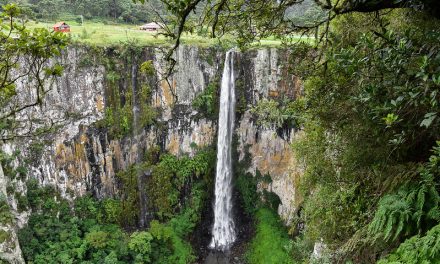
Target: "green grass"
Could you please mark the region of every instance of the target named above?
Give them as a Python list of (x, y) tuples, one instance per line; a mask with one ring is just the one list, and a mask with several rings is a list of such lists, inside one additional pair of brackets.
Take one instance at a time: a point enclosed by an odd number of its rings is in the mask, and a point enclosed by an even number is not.
[(257, 221), (255, 237), (252, 240), (246, 255), (249, 264), (293, 264), (292, 258), (290, 254), (290, 246), (291, 242), (283, 225), (282, 224), (280, 219), (276, 212), (267, 208), (262, 208), (257, 211), (255, 216)]
[[(252, 44), (252, 47), (278, 47), (282, 45), (282, 41), (274, 37), (270, 37), (261, 40)], [(294, 35), (289, 38), (289, 43), (293, 44), (299, 42), (304, 42), (309, 44), (313, 44), (315, 43), (315, 39), (314, 37), (302, 36), (298, 35)]]
[[(144, 46), (170, 46), (174, 44), (172, 40), (156, 33), (148, 32), (139, 30), (139, 25), (117, 24), (107, 24), (100, 22), (93, 22), (89, 21), (81, 25), (74, 21), (67, 21), (65, 22), (71, 26), (71, 35), (74, 42), (78, 42), (100, 46), (106, 46), (129, 41), (135, 41)], [(206, 47), (220, 44), (218, 40), (199, 36), (194, 34), (188, 34), (184, 33), (182, 37), (182, 43), (185, 44)], [(283, 43), (279, 40), (274, 38), (267, 38), (253, 44), (252, 47), (278, 47)], [(30, 28), (46, 28), (51, 30), (54, 23), (44, 22), (37, 22), (31, 21), (26, 25)], [(303, 37), (301, 41), (311, 42), (314, 39)], [(222, 40), (226, 43), (231, 42), (227, 37)], [(292, 40), (300, 40), (298, 36), (294, 36)]]
[[(73, 41), (101, 46), (116, 44), (123, 42), (136, 40), (141, 45), (149, 45), (153, 46), (158, 45), (164, 46), (165, 45), (173, 45), (172, 41), (158, 34), (139, 30), (137, 25), (113, 24), (107, 24), (96, 22), (86, 22), (82, 25), (72, 21), (66, 21), (71, 27), (71, 34)], [(213, 44), (213, 40), (212, 40), (194, 35), (185, 34), (182, 38), (182, 42), (186, 44), (194, 44), (202, 46), (208, 46)], [(28, 25), (29, 28), (46, 28), (51, 30), (54, 23), (30, 22)]]

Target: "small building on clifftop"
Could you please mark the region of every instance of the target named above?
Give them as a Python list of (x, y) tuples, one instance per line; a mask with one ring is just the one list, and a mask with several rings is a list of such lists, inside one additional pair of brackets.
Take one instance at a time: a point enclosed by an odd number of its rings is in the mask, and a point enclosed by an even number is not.
[(67, 23), (63, 22), (59, 22), (57, 23), (53, 26), (53, 30), (59, 32), (70, 32), (70, 27)]
[(162, 29), (163, 27), (162, 25), (154, 22), (150, 23), (148, 23), (143, 25), (138, 28), (141, 30), (143, 30), (152, 32), (156, 32)]

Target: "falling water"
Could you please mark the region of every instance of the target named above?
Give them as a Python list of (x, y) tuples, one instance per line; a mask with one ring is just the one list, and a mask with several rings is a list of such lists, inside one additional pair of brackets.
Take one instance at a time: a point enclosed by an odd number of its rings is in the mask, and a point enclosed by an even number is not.
[(221, 86), (220, 105), (218, 128), (217, 160), (216, 179), (215, 186), (214, 225), (212, 231), (213, 235), (210, 247), (222, 251), (227, 250), (235, 240), (236, 238), (232, 216), (232, 169), (231, 150), (232, 136), (234, 127), (235, 111), (235, 91), (233, 63), (234, 51), (227, 51)]
[[(137, 169), (137, 182), (138, 188), (140, 213), (139, 218), (139, 226), (144, 228), (147, 224), (147, 197), (145, 189), (145, 176), (148, 176), (148, 172), (142, 172)], [(138, 115), (139, 109), (137, 106), (136, 98), (137, 90), (137, 73), (138, 69), (137, 66), (136, 61), (133, 61), (131, 76), (132, 99), (132, 103), (133, 109), (132, 108), (133, 116), (133, 139), (137, 141), (139, 140), (137, 136), (139, 132), (138, 121)], [(137, 149), (138, 153), (136, 153), (136, 163), (141, 163), (141, 154), (139, 153), (139, 149)], [(138, 144), (140, 142), (135, 142)]]

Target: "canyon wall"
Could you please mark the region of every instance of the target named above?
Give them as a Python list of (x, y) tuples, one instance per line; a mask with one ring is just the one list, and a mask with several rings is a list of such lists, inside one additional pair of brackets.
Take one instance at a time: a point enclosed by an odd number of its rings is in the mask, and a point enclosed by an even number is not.
[[(104, 63), (100, 57), (118, 53), (110, 48), (104, 49), (81, 47), (70, 47), (56, 61), (65, 67), (63, 75), (55, 80), (42, 105), (27, 112), (34, 117), (59, 121), (59, 131), (34, 141), (25, 140), (3, 145), (4, 151), (12, 153), (15, 148), (21, 149), (24, 156), (30, 157), (31, 168), (27, 177), (36, 178), (40, 184), (53, 184), (65, 197), (70, 198), (90, 193), (99, 198), (115, 196), (118, 192), (117, 172), (123, 170), (140, 160), (149, 148), (156, 146), (175, 155), (194, 154), (195, 145), (200, 147), (215, 144), (218, 120), (205, 117), (193, 107), (193, 100), (211, 84), (220, 83), (225, 52), (219, 49), (182, 46), (176, 52), (177, 68), (167, 81), (163, 80), (166, 65), (160, 49), (147, 47), (135, 54), (119, 54), (120, 62), (115, 62), (112, 56)], [(247, 150), (253, 159), (249, 169), (254, 175), (257, 170), (271, 175), (272, 182), (263, 187), (275, 192), (283, 202), (277, 210), (286, 223), (292, 219), (298, 201), (295, 184), (302, 170), (298, 164), (291, 149), (291, 144), (300, 133), (293, 128), (277, 129), (262, 128), (256, 125), (250, 112), (250, 108), (264, 98), (288, 97), (294, 99), (302, 93), (301, 81), (291, 74), (283, 64), (289, 60), (289, 52), (274, 48), (266, 48), (238, 53), (235, 62), (237, 94), (241, 95), (237, 103), (240, 107), (236, 122), (236, 131), (241, 159)], [(142, 127), (129, 134), (116, 136), (100, 124), (105, 117), (113, 89), (121, 96), (131, 90), (135, 92), (146, 85), (151, 88), (151, 104), (159, 110), (157, 122)], [(28, 212), (19, 213), (14, 195), (5, 192), (19, 228), (27, 222)], [(1, 172), (3, 184), (18, 192), (25, 192), (26, 187), (23, 181), (6, 179)], [(23, 94), (30, 88), (32, 80), (22, 79), (16, 87)], [(151, 61), (155, 71), (152, 75), (140, 71), (144, 61)], [(115, 71), (118, 75), (117, 81), (113, 81), (113, 88), (109, 85), (111, 76)], [(141, 102), (134, 102), (133, 111), (138, 111)], [(118, 65), (111, 70), (106, 63), (113, 63)]]

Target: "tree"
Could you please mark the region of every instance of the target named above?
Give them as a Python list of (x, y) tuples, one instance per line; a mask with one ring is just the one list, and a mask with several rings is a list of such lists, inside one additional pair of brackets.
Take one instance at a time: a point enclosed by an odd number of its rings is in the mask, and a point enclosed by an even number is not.
[(142, 232), (135, 232), (130, 236), (130, 240), (128, 244), (129, 249), (137, 254), (135, 258), (135, 262), (138, 263), (148, 263), (152, 260), (150, 259), (151, 249), (151, 241), (153, 240), (153, 236), (149, 233), (144, 231)]

